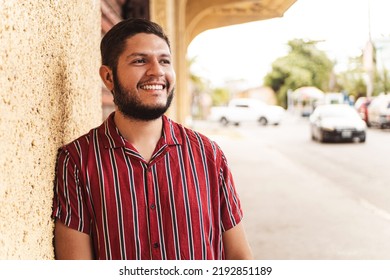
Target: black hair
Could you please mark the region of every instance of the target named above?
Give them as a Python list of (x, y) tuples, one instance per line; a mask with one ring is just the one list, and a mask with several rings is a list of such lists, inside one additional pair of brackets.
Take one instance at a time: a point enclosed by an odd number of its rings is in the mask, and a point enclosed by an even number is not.
[(131, 18), (122, 21), (113, 26), (103, 37), (100, 46), (102, 64), (107, 66), (114, 70), (115, 70), (117, 65), (118, 59), (124, 50), (126, 41), (129, 38), (137, 34), (142, 33), (153, 34), (163, 39), (167, 44), (170, 50), (170, 44), (169, 40), (167, 36), (164, 32), (161, 26), (151, 21), (146, 19), (136, 18)]

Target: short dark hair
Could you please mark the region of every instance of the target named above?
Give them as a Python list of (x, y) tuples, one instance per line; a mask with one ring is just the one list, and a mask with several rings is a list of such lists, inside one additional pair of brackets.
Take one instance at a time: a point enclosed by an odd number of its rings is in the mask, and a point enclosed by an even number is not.
[(124, 50), (125, 44), (127, 39), (137, 34), (142, 33), (153, 34), (163, 39), (167, 44), (170, 50), (170, 44), (169, 40), (167, 36), (164, 32), (161, 26), (149, 20), (138, 18), (131, 18), (122, 21), (113, 26), (103, 37), (101, 41), (100, 48), (101, 54), (102, 64), (108, 66), (115, 71), (117, 65), (118, 59)]

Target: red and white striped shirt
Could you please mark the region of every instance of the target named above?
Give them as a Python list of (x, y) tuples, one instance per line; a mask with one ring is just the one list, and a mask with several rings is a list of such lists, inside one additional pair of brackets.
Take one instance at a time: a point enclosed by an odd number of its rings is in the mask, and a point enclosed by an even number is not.
[(103, 259), (224, 259), (222, 232), (233, 227), (242, 220), (242, 209), (226, 159), (219, 146), (208, 138), (194, 131), (184, 127), (163, 116), (163, 134), (157, 145), (149, 163), (144, 160), (134, 147), (121, 136), (114, 122), (114, 112), (102, 125), (60, 149), (58, 157), (53, 212), (53, 216), (69, 227), (91, 235), (94, 246), (95, 258)]

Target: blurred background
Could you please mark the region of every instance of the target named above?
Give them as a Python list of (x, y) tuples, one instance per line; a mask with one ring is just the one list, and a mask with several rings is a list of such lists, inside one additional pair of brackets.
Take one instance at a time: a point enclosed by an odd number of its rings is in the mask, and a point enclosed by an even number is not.
[[(246, 227), (257, 259), (389, 259), (390, 242), (386, 239), (390, 232), (390, 218), (388, 176), (390, 148), (390, 97), (389, 93), (390, 41), (389, 19), (385, 1), (319, 1), (299, 0), (282, 17), (210, 30), (200, 34), (189, 44), (188, 53), (192, 77), (194, 126), (221, 143), (228, 154), (246, 210)], [(252, 110), (249, 102), (245, 108), (234, 108), (230, 101), (244, 98), (259, 99), (270, 106), (253, 109), (258, 113), (248, 117), (246, 111)], [(262, 125), (259, 120), (268, 114), (274, 105), (282, 106), (286, 111), (278, 125)], [(329, 104), (325, 111), (319, 108)]]

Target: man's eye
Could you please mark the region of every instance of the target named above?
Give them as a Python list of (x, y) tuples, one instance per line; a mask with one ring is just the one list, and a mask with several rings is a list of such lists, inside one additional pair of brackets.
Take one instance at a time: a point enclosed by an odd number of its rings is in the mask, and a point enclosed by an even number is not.
[(137, 64), (141, 64), (146, 62), (145, 59), (136, 59), (138, 60), (134, 60), (133, 63)]
[(171, 61), (169, 60), (163, 60), (162, 59), (161, 64), (171, 64)]

